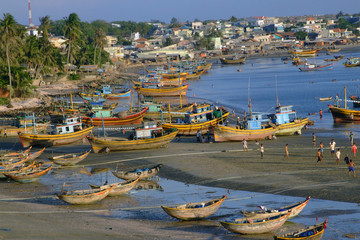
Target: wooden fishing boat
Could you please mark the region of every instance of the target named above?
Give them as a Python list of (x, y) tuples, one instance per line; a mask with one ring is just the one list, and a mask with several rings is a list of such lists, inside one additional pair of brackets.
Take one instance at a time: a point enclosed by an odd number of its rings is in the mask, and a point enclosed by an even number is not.
[(21, 164), (11, 168), (5, 168), (2, 166), (0, 166), (0, 178), (5, 178), (7, 177), (3, 174), (13, 174), (27, 171), (29, 169), (34, 167), (35, 165), (35, 161), (34, 161), (30, 164), (26, 164), (25, 162)]
[(220, 58), (221, 63), (224, 64), (245, 64), (246, 57), (231, 57), (227, 58)]
[(134, 185), (136, 186), (132, 189), (139, 190), (153, 190), (164, 191), (164, 190), (156, 181), (148, 180), (140, 180)]
[(355, 108), (359, 108), (360, 106), (360, 97), (355, 96), (351, 95), (350, 98), (353, 102), (353, 107)]
[(169, 87), (151, 88), (139, 87), (135, 87), (135, 90), (139, 93), (137, 94), (141, 94), (144, 96), (155, 96), (160, 97), (177, 96), (181, 96), (179, 95), (185, 96), (187, 92), (189, 85), (190, 84), (186, 84), (186, 85), (178, 87)]
[(163, 128), (167, 130), (168, 129), (175, 128), (179, 130), (178, 135), (196, 135), (199, 130), (202, 133), (207, 133), (210, 127), (222, 122), (225, 121), (229, 114), (229, 112), (223, 107), (219, 108), (215, 108), (210, 104), (201, 104), (193, 107), (193, 111), (185, 115), (185, 119), (179, 121), (176, 119), (174, 120), (178, 122), (164, 123), (162, 124)]
[(23, 151), (11, 152), (13, 151), (7, 152), (6, 152), (0, 155), (0, 158), (9, 158), (20, 157), (18, 158), (26, 157), (28, 156), (30, 151), (32, 148), (32, 146), (29, 147), (29, 148)]
[(304, 127), (309, 121), (309, 118), (306, 118), (302, 119), (294, 119), (294, 121), (287, 123), (281, 124), (277, 126), (277, 130), (275, 133), (276, 136), (285, 136), (294, 135), (295, 133), (300, 134), (301, 134), (301, 131)]
[(65, 166), (69, 166), (74, 165), (82, 161), (83, 160), (90, 154), (91, 150), (89, 150), (89, 151), (85, 153), (75, 154), (66, 154), (58, 156), (49, 157), (48, 159), (59, 165)]
[(24, 127), (6, 126), (0, 126), (0, 137), (4, 136), (5, 128), (6, 130), (6, 135), (9, 137), (17, 136), (18, 134), (18, 132), (25, 132), (31, 134), (35, 133), (33, 132), (40, 133), (46, 132), (47, 128), (48, 128), (49, 124), (36, 124), (35, 128), (35, 132), (33, 126)]
[(141, 124), (144, 116), (147, 110), (147, 107), (135, 111), (134, 109), (134, 112), (129, 110), (129, 111), (117, 113), (118, 117), (102, 117), (104, 118), (99, 117), (95, 117), (83, 116), (82, 118), (82, 122), (86, 124), (96, 126), (101, 126), (103, 123), (105, 126), (120, 125), (121, 125)]
[(132, 89), (126, 89), (120, 92), (116, 92), (106, 95), (106, 99), (117, 99), (126, 98), (130, 98)]
[(358, 57), (349, 57), (351, 58), (347, 58), (346, 62), (345, 62), (342, 64), (346, 67), (355, 67), (360, 66), (360, 58)]
[(185, 118), (185, 114), (192, 111), (193, 109), (194, 104), (193, 103), (185, 104), (181, 106), (172, 106), (170, 110), (170, 115), (172, 116), (169, 116), (169, 109), (161, 104), (158, 104), (154, 102), (151, 102), (147, 103), (142, 103), (141, 107), (142, 106), (147, 106), (148, 110), (143, 118), (161, 120), (161, 119), (178, 118)]
[(201, 75), (205, 73), (205, 70), (197, 70), (189, 72), (186, 78), (187, 78), (187, 80), (195, 79), (199, 79)]
[(323, 236), (327, 224), (327, 220), (323, 221), (325, 222), (320, 223), (301, 229), (297, 230), (297, 231), (281, 235), (278, 235), (274, 236), (274, 240), (290, 240), (294, 239), (309, 240), (321, 240)]
[(336, 53), (340, 51), (342, 49), (340, 48), (328, 48), (326, 49), (327, 53)]
[(110, 197), (114, 196), (118, 196), (124, 194), (128, 192), (135, 187), (136, 184), (139, 180), (139, 178), (138, 178), (134, 180), (128, 180), (130, 181), (116, 183), (99, 186), (90, 184), (90, 187), (94, 189), (98, 189), (103, 190), (107, 189), (112, 188), (109, 194), (107, 195)]
[[(185, 82), (186, 78), (187, 77), (183, 77), (179, 78), (162, 78), (156, 82), (160, 83), (163, 86), (169, 87), (178, 86), (182, 86), (184, 80)], [(141, 86), (141, 85), (146, 82), (132, 80), (133, 84), (137, 87)]]
[(330, 97), (321, 98), (320, 96), (319, 101), (328, 101), (332, 100), (332, 96)]
[(42, 177), (49, 173), (53, 166), (53, 164), (49, 164), (51, 165), (42, 165), (38, 166), (28, 169), (25, 171), (21, 171), (14, 173), (2, 173), (7, 177), (18, 182), (24, 183), (28, 183), (33, 182), (38, 180)]
[(28, 157), (28, 161), (34, 160), (39, 157), (40, 157), (40, 156), (45, 150), (45, 146), (44, 148), (38, 151), (33, 153), (29, 153)]
[(133, 180), (138, 178), (141, 179), (150, 178), (157, 174), (162, 166), (162, 164), (159, 164), (151, 168), (136, 169), (129, 171), (122, 171), (116, 170), (112, 172), (114, 176), (115, 176), (121, 179), (129, 180)]
[(6, 158), (2, 158), (1, 161), (0, 169), (5, 170), (11, 170), (18, 166), (22, 165), (28, 161), (29, 160), (29, 156), (25, 156), (27, 157), (16, 157)]
[(289, 53), (295, 56), (302, 57), (314, 57), (318, 51), (319, 51), (322, 49), (318, 50), (319, 49), (313, 50), (308, 50), (296, 49), (298, 50), (290, 51), (289, 52)]
[(192, 220), (205, 218), (215, 213), (220, 207), (226, 198), (226, 194), (223, 197), (203, 202), (191, 203), (171, 207), (161, 206), (164, 211), (169, 215), (175, 218), (183, 220)]
[(61, 192), (57, 194), (57, 197), (62, 200), (70, 204), (77, 205), (91, 204), (100, 201), (109, 195), (110, 191), (114, 188), (112, 187), (104, 189), (92, 189), (84, 190), (64, 191), (62, 190)]
[[(333, 105), (328, 105), (330, 111), (333, 117), (335, 123), (336, 122), (349, 122), (360, 121), (360, 111), (358, 110), (347, 109), (347, 101), (344, 101), (344, 108), (342, 108), (338, 105), (337, 104)], [(346, 94), (346, 87), (344, 87), (345, 97), (344, 99), (347, 99)]]
[(228, 125), (226, 126), (222, 125), (218, 125), (213, 127), (214, 138), (215, 142), (233, 141), (254, 140), (271, 139), (277, 130), (277, 129), (272, 127), (260, 129), (249, 130), (245, 129), (240, 129), (239, 126), (235, 125)]
[(159, 148), (165, 146), (169, 143), (177, 136), (178, 130), (176, 129), (171, 129), (163, 131), (162, 127), (155, 127), (151, 128), (147, 128), (135, 129), (135, 133), (128, 138), (118, 137), (95, 137), (87, 136), (90, 143), (95, 154), (106, 150), (107, 151), (118, 151), (137, 150), (146, 149)]
[(238, 219), (233, 222), (230, 222), (220, 221), (220, 224), (231, 232), (243, 234), (260, 234), (270, 232), (275, 230), (281, 227), (286, 221), (287, 220), (290, 213), (286, 213), (288, 214), (278, 215), (273, 217), (267, 218), (250, 218), (252, 219), (246, 218)]
[(242, 211), (242, 213), (245, 217), (250, 218), (267, 218), (276, 216), (280, 214), (289, 213), (291, 214), (287, 218), (292, 218), (296, 216), (305, 208), (308, 203), (310, 199), (310, 196), (303, 201), (276, 209), (267, 210), (251, 211), (252, 212), (246, 211)]
[(333, 68), (333, 63), (328, 64), (324, 65), (319, 65), (306, 63), (304, 66), (299, 68), (300, 70), (305, 72), (312, 71), (329, 70)]
[(202, 65), (197, 66), (197, 69), (201, 71), (204, 70), (206, 72), (210, 70), (212, 66), (212, 63), (205, 63)]
[(21, 142), (24, 148), (26, 147), (38, 145), (43, 146), (47, 146), (64, 145), (72, 143), (80, 140), (90, 133), (93, 127), (84, 128), (81, 122), (81, 118), (77, 117), (65, 117), (65, 119), (63, 115), (53, 115), (51, 117), (54, 124), (49, 134), (30, 134), (19, 132), (18, 134)]

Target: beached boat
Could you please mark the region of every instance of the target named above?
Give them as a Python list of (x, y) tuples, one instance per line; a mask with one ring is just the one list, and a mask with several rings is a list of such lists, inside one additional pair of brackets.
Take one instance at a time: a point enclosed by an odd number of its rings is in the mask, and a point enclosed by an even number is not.
[(155, 123), (155, 126), (151, 126), (148, 128), (139, 128), (130, 131), (134, 132), (127, 138), (121, 137), (95, 137), (87, 136), (90, 143), (94, 152), (95, 153), (113, 151), (121, 151), (136, 150), (157, 148), (164, 147), (168, 145), (176, 136), (179, 130), (175, 129), (171, 129), (164, 131), (162, 127), (157, 127)]
[(139, 179), (138, 177), (137, 179), (124, 182), (120, 182), (111, 184), (101, 185), (103, 186), (94, 185), (90, 184), (90, 187), (94, 189), (98, 189), (103, 190), (107, 189), (112, 188), (109, 194), (107, 195), (110, 197), (114, 196), (118, 196), (124, 194), (128, 192), (135, 187), (136, 183), (140, 180)]
[(351, 58), (347, 58), (347, 60), (342, 64), (346, 67), (355, 67), (360, 66), (360, 58), (358, 57), (349, 57)]
[(4, 153), (0, 154), (0, 157), (1, 159), (6, 158), (14, 158), (16, 157), (21, 158), (26, 157), (28, 156), (30, 151), (32, 148), (32, 146), (31, 146), (27, 149), (22, 151), (18, 151), (14, 152), (15, 151), (5, 151)]
[(332, 96), (330, 97), (321, 98), (320, 96), (319, 101), (328, 101), (332, 100)]
[(45, 124), (36, 124), (35, 129), (33, 128), (35, 127), (29, 127), (31, 126), (25, 127), (7, 126), (0, 126), (0, 137), (3, 137), (6, 129), (6, 135), (9, 137), (17, 136), (18, 134), (18, 132), (23, 132), (31, 134), (35, 133), (33, 132), (40, 133), (45, 133), (49, 125), (48, 123)]
[(49, 164), (42, 164), (42, 165), (33, 167), (24, 171), (15, 172), (11, 173), (2, 173), (7, 177), (18, 182), (24, 183), (28, 183), (33, 182), (38, 180), (42, 177), (49, 173), (53, 166), (53, 164), (47, 165)]
[(264, 127), (264, 123), (269, 122), (269, 118), (263, 119), (263, 114), (259, 113), (253, 113), (244, 121), (240, 122), (236, 125), (221, 125), (213, 126), (213, 130), (214, 138), (215, 142), (232, 141), (254, 140), (271, 139), (277, 130), (277, 128), (270, 126)]
[(193, 107), (193, 111), (186, 114), (184, 119), (172, 119), (177, 122), (163, 123), (162, 125), (164, 129), (168, 129), (175, 128), (179, 130), (178, 134), (183, 135), (196, 135), (199, 130), (202, 133), (207, 133), (210, 127), (222, 122), (225, 121), (229, 114), (229, 112), (223, 107), (219, 108), (217, 107), (213, 108), (212, 104), (200, 104)]
[(310, 199), (310, 196), (303, 201), (276, 209), (264, 209), (257, 211), (242, 211), (242, 213), (245, 217), (250, 218), (267, 218), (276, 216), (280, 214), (289, 213), (291, 214), (287, 218), (292, 218), (296, 216), (305, 208), (308, 203)]
[(327, 220), (323, 221), (325, 222), (320, 223), (301, 229), (298, 230), (294, 232), (288, 233), (281, 235), (276, 235), (274, 236), (274, 240), (291, 240), (295, 239), (308, 240), (321, 240), (323, 236), (327, 224)]
[(169, 215), (175, 218), (183, 220), (192, 220), (205, 218), (215, 213), (220, 207), (226, 198), (226, 194), (223, 197), (202, 202), (184, 204), (182, 205), (169, 207), (165, 206), (161, 206), (164, 211)]
[(82, 161), (83, 160), (90, 154), (91, 150), (89, 150), (89, 151), (85, 153), (75, 154), (65, 154), (57, 156), (48, 157), (48, 159), (55, 163), (59, 165), (65, 166), (69, 166), (74, 165)]
[(158, 103), (152, 101), (150, 102), (142, 102), (141, 105), (143, 107), (148, 107), (148, 111), (145, 114), (144, 118), (150, 119), (153, 120), (153, 119), (157, 120), (173, 118), (185, 118), (185, 114), (188, 112), (193, 110), (194, 103), (185, 104), (181, 106), (177, 105), (178, 106), (171, 106), (170, 111), (170, 116), (169, 113), (169, 108)]
[(186, 85), (178, 87), (161, 87), (157, 88), (141, 87), (135, 87), (135, 90), (139, 93), (137, 94), (141, 94), (144, 96), (153, 96), (162, 97), (177, 96), (181, 96), (179, 95), (185, 96), (187, 92), (189, 85), (190, 84), (186, 84)]
[(278, 215), (273, 217), (267, 218), (246, 218), (238, 219), (233, 222), (230, 222), (220, 221), (221, 225), (230, 231), (235, 233), (246, 234), (260, 234), (270, 232), (275, 230), (281, 227), (286, 221), (287, 220), (290, 213), (286, 213), (288, 214)]
[(333, 68), (333, 63), (328, 64), (324, 65), (319, 65), (306, 63), (303, 67), (298, 68), (302, 71), (306, 72), (310, 71), (314, 71), (329, 70)]
[(230, 57), (226, 58), (220, 58), (221, 63), (224, 64), (245, 64), (246, 57)]
[(292, 105), (282, 106), (279, 103), (275, 110), (275, 114), (269, 114), (268, 116), (270, 120), (271, 118), (272, 123), (277, 126), (277, 130), (275, 133), (276, 136), (293, 135), (296, 133), (299, 134), (301, 133), (301, 129), (307, 124), (309, 119), (307, 118), (297, 118), (296, 114), (296, 110), (292, 110), (293, 106)]
[(162, 164), (159, 164), (155, 166), (150, 168), (136, 169), (129, 171), (120, 171), (116, 169), (116, 170), (112, 172), (114, 176), (115, 176), (121, 179), (129, 180), (133, 180), (138, 178), (141, 179), (150, 178), (157, 174), (162, 166)]
[(27, 160), (28, 159), (25, 159), (26, 161), (20, 164), (10, 168), (8, 167), (6, 167), (0, 166), (0, 178), (5, 178), (7, 177), (3, 174), (13, 174), (23, 172), (29, 169), (34, 167), (35, 163), (35, 161), (29, 164), (26, 163)]
[(5, 170), (9, 170), (13, 169), (18, 166), (22, 165), (28, 161), (29, 157), (30, 156), (25, 156), (27, 157), (5, 157), (1, 158), (1, 162), (0, 169)]
[(29, 152), (28, 155), (28, 161), (34, 160), (39, 157), (40, 157), (41, 154), (45, 151), (45, 147), (43, 148), (42, 149), (38, 151), (33, 153)]
[(114, 188), (112, 187), (104, 189), (93, 189), (83, 190), (65, 191), (63, 190), (59, 193), (57, 195), (58, 198), (70, 204), (77, 205), (91, 204), (100, 201), (109, 195), (110, 191)]
[[(136, 111), (130, 111), (130, 110), (123, 112), (115, 113), (117, 114), (107, 113), (114, 116), (110, 117), (105, 117), (105, 113), (103, 117), (100, 117), (96, 115), (94, 117), (88, 116), (82, 116), (82, 122), (86, 124), (96, 126), (101, 126), (103, 123), (105, 126), (120, 125), (121, 125), (141, 124), (144, 116), (147, 110), (147, 107), (139, 109)], [(104, 113), (106, 112), (102, 112), (100, 113)]]
[(64, 145), (72, 143), (80, 140), (90, 133), (93, 127), (84, 128), (81, 122), (81, 118), (77, 117), (65, 117), (62, 115), (52, 115), (52, 123), (53, 123), (51, 131), (47, 134), (30, 134), (19, 132), (18, 134), (21, 142), (24, 148), (26, 147), (38, 145), (43, 146), (47, 146)]
[[(358, 110), (347, 109), (347, 101), (344, 101), (344, 108), (341, 108), (336, 102), (335, 105), (328, 105), (330, 111), (333, 117), (335, 123), (336, 122), (356, 122), (360, 121), (360, 111)], [(347, 99), (346, 94), (346, 87), (344, 87), (345, 96), (344, 99)]]

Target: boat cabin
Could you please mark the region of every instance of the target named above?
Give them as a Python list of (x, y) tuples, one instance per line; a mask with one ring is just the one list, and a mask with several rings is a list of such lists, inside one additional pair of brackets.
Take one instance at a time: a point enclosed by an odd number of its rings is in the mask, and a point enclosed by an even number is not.
[(55, 116), (51, 118), (53, 126), (52, 124), (51, 127), (51, 134), (63, 134), (72, 133), (83, 129), (83, 124), (81, 121), (81, 117), (68, 117), (60, 115), (59, 116)]
[(193, 107), (193, 111), (190, 113), (185, 114), (185, 122), (188, 123), (196, 123), (208, 121), (213, 119), (213, 112), (212, 105), (208, 104), (203, 104), (205, 105), (197, 105)]
[(147, 122), (146, 124), (145, 122), (143, 128), (135, 129), (135, 139), (148, 138), (154, 138), (162, 135), (163, 130), (162, 127), (158, 127), (156, 123), (151, 122)]
[(280, 106), (276, 107), (275, 114), (273, 114), (269, 115), (270, 120), (271, 118), (272, 123), (276, 124), (281, 125), (281, 124), (290, 123), (294, 121), (296, 117), (296, 110), (291, 109), (294, 107), (291, 105), (287, 105), (289, 106)]
[(111, 89), (110, 85), (103, 85), (101, 90), (100, 91), (101, 93), (107, 95), (112, 93), (112, 89)]
[(261, 113), (254, 113), (253, 111), (252, 115), (248, 116), (246, 120), (247, 121), (242, 122), (240, 126), (241, 129), (251, 130), (255, 130), (264, 128), (264, 123), (266, 123), (270, 120), (267, 118), (263, 118), (263, 114)]

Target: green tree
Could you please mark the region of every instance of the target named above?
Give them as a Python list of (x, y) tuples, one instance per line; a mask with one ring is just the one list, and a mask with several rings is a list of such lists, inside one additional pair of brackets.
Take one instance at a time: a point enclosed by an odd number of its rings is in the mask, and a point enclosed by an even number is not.
[(169, 46), (174, 44), (174, 41), (170, 38), (166, 38), (165, 42), (163, 43), (163, 47)]
[(306, 40), (307, 36), (307, 33), (303, 31), (298, 31), (300, 32), (296, 32), (295, 35), (296, 39), (299, 40)]
[(65, 23), (64, 34), (67, 39), (66, 44), (67, 58), (66, 62), (68, 66), (69, 62), (70, 64), (74, 64), (76, 60), (76, 55), (79, 49), (82, 42), (82, 32), (79, 26), (80, 24), (80, 20), (77, 14), (75, 13), (71, 13), (68, 18), (65, 19)]
[(237, 22), (239, 20), (234, 16), (233, 15), (230, 19), (231, 22)]
[(39, 66), (38, 73), (46, 74), (47, 73), (54, 72), (54, 68), (56, 65), (56, 58), (57, 58), (55, 49), (50, 42), (49, 37), (49, 30), (51, 26), (51, 21), (49, 16), (46, 16), (39, 19), (41, 24), (39, 28), (39, 29), (42, 33), (42, 37), (40, 40), (40, 52), (42, 56), (41, 58), (42, 60)]
[(6, 56), (8, 68), (9, 86), (9, 92), (10, 90), (9, 99), (9, 107), (12, 107), (11, 103), (12, 95), (12, 76), (11, 69), (10, 54), (12, 47), (13, 41), (16, 36), (17, 32), (16, 27), (17, 23), (12, 15), (8, 13), (4, 13), (3, 19), (0, 19), (0, 26), (1, 24), (0, 33), (1, 39), (2, 41), (5, 45)]
[(96, 31), (94, 41), (95, 45), (94, 58), (94, 64), (96, 64), (96, 51), (98, 47), (99, 49), (98, 62), (97, 60), (99, 67), (101, 64), (101, 57), (102, 51), (106, 45), (106, 35), (104, 31), (100, 28), (99, 27)]
[(344, 16), (344, 14), (341, 10), (340, 12), (336, 14), (336, 18), (339, 19), (339, 18)]

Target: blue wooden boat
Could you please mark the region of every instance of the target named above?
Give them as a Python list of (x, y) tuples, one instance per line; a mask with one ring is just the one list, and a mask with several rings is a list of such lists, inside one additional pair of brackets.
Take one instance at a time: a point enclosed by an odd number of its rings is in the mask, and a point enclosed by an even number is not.
[(298, 68), (302, 71), (316, 71), (325, 70), (329, 70), (333, 68), (333, 63), (332, 63), (325, 65), (321, 65), (311, 64), (305, 63), (304, 67), (302, 67)]

